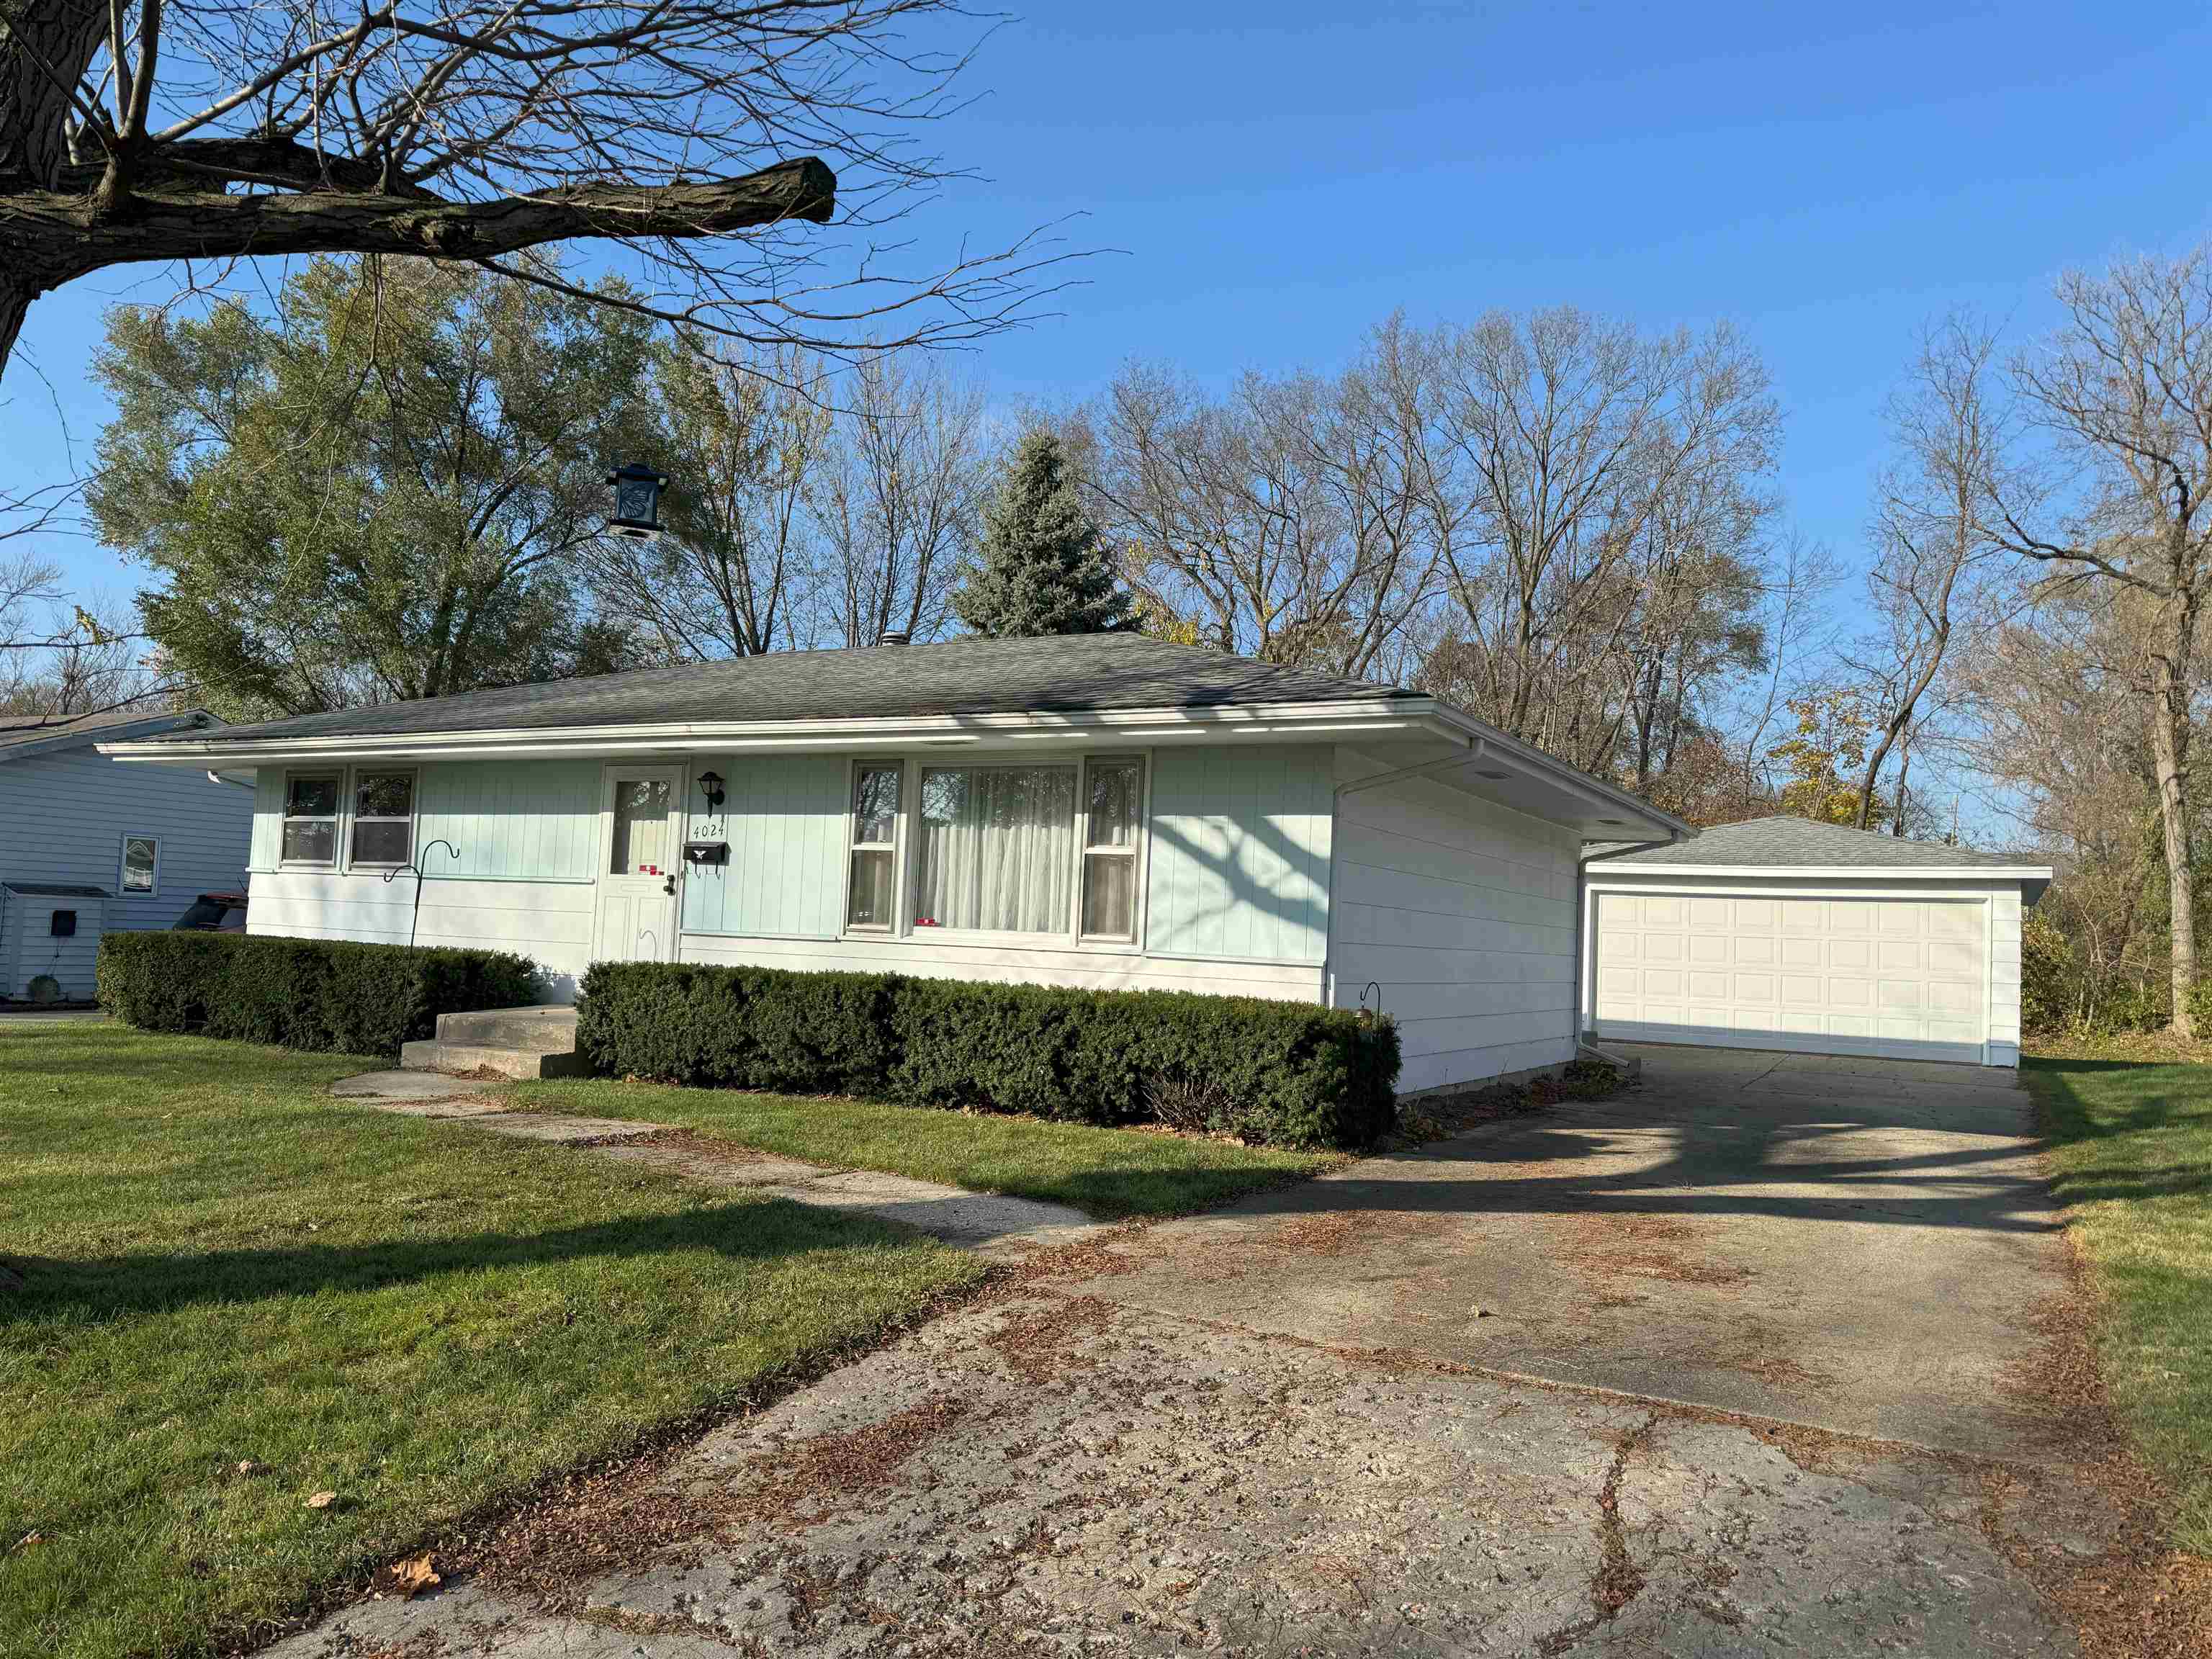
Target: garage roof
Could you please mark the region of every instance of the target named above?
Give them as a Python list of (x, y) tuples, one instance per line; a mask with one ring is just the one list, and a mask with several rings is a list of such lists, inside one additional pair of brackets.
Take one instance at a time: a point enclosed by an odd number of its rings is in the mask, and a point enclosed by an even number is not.
[(1639, 849), (1617, 843), (1594, 848), (1585, 861), (1595, 868), (1667, 871), (1677, 874), (1706, 873), (1863, 877), (1950, 875), (1983, 878), (2016, 877), (2039, 894), (2051, 878), (2050, 867), (2019, 857), (1920, 841), (1794, 817), (1773, 817), (1703, 830), (1694, 840)]

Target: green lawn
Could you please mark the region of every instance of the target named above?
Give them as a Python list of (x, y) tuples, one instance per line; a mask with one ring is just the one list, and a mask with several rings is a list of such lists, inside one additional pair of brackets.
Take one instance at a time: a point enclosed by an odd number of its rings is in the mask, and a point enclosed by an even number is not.
[[(84, 1025), (0, 1032), (0, 1656), (193, 1653), (240, 1637), (548, 1471), (623, 1449), (648, 1429), (737, 1401), (775, 1377), (872, 1340), (981, 1271), (969, 1257), (854, 1217), (697, 1188), (587, 1157), (345, 1106), (321, 1091), (363, 1062)], [(305, 1504), (325, 1489), (339, 1496), (325, 1510)]]
[(1249, 1192), (1304, 1179), (1345, 1161), (1336, 1155), (1304, 1153), (1142, 1130), (1116, 1129), (836, 1098), (816, 1098), (591, 1079), (562, 1079), (518, 1085), (512, 1097), (520, 1107), (672, 1123), (751, 1148), (818, 1164), (894, 1173), (979, 1190), (1064, 1203), (1100, 1218), (1173, 1215), (1201, 1210)]
[(2115, 1404), (2177, 1501), (2176, 1542), (2197, 1553), (2212, 1555), (2212, 1065), (2049, 1057), (2026, 1060), (2023, 1073), (2045, 1108), (2059, 1197), (2069, 1206), (2105, 1296), (2100, 1343), (2103, 1370)]

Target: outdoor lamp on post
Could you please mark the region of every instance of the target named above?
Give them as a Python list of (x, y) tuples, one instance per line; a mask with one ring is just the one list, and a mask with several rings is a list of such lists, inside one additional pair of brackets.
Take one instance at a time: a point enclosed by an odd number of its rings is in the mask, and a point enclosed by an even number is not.
[(670, 480), (652, 467), (633, 462), (622, 464), (608, 476), (606, 482), (613, 487), (614, 506), (609, 528), (614, 535), (647, 541), (657, 539), (662, 528), (658, 514), (659, 498)]

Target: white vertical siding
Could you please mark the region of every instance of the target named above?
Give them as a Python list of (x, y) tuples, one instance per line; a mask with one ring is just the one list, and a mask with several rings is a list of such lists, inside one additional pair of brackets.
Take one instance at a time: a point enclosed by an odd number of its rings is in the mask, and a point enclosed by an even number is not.
[(727, 864), (688, 868), (683, 887), (683, 929), (688, 933), (771, 938), (835, 939), (841, 931), (848, 757), (836, 754), (697, 756), (690, 763), (692, 780), (708, 769), (722, 776), (726, 798), (720, 811), (709, 816), (696, 781), (690, 790), (685, 838), (726, 841), (730, 850)]
[[(81, 904), (89, 932), (167, 928), (203, 890), (235, 890), (246, 883), (254, 793), (237, 785), (210, 782), (203, 770), (114, 761), (88, 745), (0, 762), (0, 879), (94, 885), (118, 896)], [(126, 834), (155, 835), (161, 843), (157, 891), (151, 895), (118, 895), (121, 842)]]
[(1331, 808), (1334, 781), (1333, 750), (1323, 746), (1248, 744), (1237, 746), (1164, 748), (1155, 752), (1152, 769), (1146, 949), (1152, 953), (1187, 957), (1320, 963), (1327, 952)]
[[(0, 964), (5, 964), (6, 978), (0, 985), (0, 994), (25, 998), (31, 979), (49, 975), (58, 982), (60, 1000), (88, 1000), (94, 995), (96, 961), (103, 901), (94, 898), (9, 894), (0, 912)], [(54, 937), (51, 920), (56, 910), (76, 913), (76, 932), (71, 936)]]
[[(1403, 1060), (1401, 1093), (1457, 1085), (1571, 1060), (1576, 1048), (1574, 927), (1579, 840), (1572, 831), (1418, 778), (1348, 793), (1338, 801), (1332, 967), (1337, 1003), (1355, 1007), (1370, 981), (1400, 1026)], [(1340, 750), (1340, 777), (1346, 781), (1387, 769)]]

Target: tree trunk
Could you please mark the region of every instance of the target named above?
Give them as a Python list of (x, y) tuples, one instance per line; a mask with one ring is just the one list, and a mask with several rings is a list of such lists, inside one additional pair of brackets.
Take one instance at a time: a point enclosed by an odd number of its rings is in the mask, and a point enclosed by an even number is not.
[(27, 286), (0, 278), (0, 365), (9, 360), (33, 295)]
[(2172, 1027), (2177, 1036), (2194, 1037), (2192, 997), (2197, 974), (2194, 921), (2191, 833), (2185, 799), (2185, 744), (2188, 708), (2187, 685), (2175, 673), (2172, 656), (2162, 652), (2153, 659), (2151, 741), (2167, 868), (2171, 921)]

